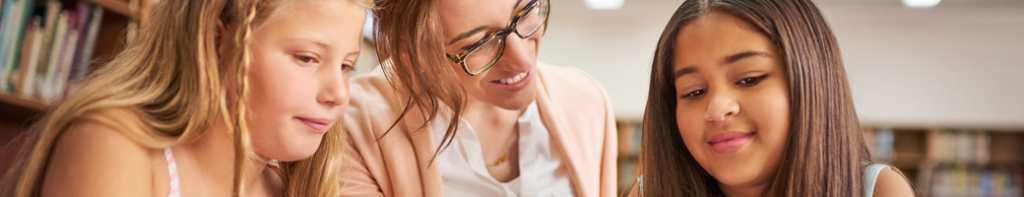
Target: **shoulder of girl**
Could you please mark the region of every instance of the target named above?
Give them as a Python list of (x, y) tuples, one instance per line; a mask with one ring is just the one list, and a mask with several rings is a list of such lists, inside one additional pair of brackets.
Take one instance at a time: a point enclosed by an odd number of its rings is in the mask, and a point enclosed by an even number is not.
[(889, 168), (884, 168), (879, 172), (873, 192), (873, 196), (878, 197), (896, 197), (915, 196), (913, 189), (908, 180), (904, 176), (904, 175), (897, 171)]
[(119, 131), (110, 126), (91, 120), (82, 120), (71, 125), (55, 142), (48, 168), (44, 180), (44, 196), (143, 196), (152, 195), (153, 165), (152, 158), (154, 154), (159, 152), (141, 145), (130, 139)]

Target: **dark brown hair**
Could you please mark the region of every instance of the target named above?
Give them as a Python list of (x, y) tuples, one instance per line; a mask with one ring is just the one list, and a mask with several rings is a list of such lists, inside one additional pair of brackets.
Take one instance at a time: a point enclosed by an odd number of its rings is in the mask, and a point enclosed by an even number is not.
[(672, 73), (674, 49), (680, 29), (696, 19), (714, 12), (734, 15), (745, 20), (771, 40), (782, 53), (788, 74), (791, 118), (787, 145), (780, 164), (761, 196), (862, 196), (862, 167), (869, 163), (870, 158), (863, 140), (837, 42), (828, 24), (814, 3), (809, 0), (687, 0), (675, 12), (665, 28), (658, 43), (653, 63), (647, 107), (644, 115), (641, 158), (643, 186), (642, 193), (646, 196), (724, 196), (716, 180), (697, 163), (686, 147), (679, 133), (676, 121), (677, 100)]

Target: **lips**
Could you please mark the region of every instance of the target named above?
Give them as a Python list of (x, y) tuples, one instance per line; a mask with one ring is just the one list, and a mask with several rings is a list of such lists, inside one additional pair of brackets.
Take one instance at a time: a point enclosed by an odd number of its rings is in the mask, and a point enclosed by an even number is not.
[(498, 80), (499, 83), (508, 84), (514, 84), (519, 82), (523, 79), (525, 79), (528, 73), (524, 72), (512, 77)]
[(713, 150), (718, 153), (726, 153), (733, 152), (737, 150), (742, 147), (749, 142), (756, 133), (757, 132), (751, 132), (747, 133), (732, 131), (715, 135), (707, 142), (711, 145)]
[(513, 92), (521, 90), (527, 86), (530, 82), (532, 77), (532, 71), (528, 72), (522, 73), (510, 77), (492, 81), (490, 83), (498, 86), (499, 87)]
[(328, 130), (329, 126), (333, 121), (334, 120), (323, 118), (309, 118), (297, 117), (298, 121), (299, 120), (312, 129), (316, 132), (319, 133), (324, 133)]

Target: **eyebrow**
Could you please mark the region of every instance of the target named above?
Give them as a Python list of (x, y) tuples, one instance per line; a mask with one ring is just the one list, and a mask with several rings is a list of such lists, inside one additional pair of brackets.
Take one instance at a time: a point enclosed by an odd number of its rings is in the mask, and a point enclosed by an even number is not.
[(724, 64), (731, 64), (738, 61), (749, 57), (758, 56), (767, 57), (771, 57), (768, 53), (756, 51), (746, 51), (748, 52), (744, 52), (737, 54), (732, 55), (726, 58), (725, 59)]
[(675, 71), (674, 74), (674, 78), (678, 79), (684, 75), (694, 73), (697, 71), (697, 68), (693, 66), (691, 66)]
[[(724, 65), (731, 64), (743, 59), (750, 57), (758, 56), (767, 57), (772, 57), (768, 53), (764, 52), (754, 51), (748, 51), (729, 56), (724, 59)], [(685, 68), (675, 71), (673, 75), (677, 79), (685, 75), (695, 73), (699, 70), (694, 66), (690, 66)]]
[(287, 42), (290, 44), (303, 43), (307, 43), (319, 48), (323, 49), (327, 49), (331, 47), (327, 44), (328, 43), (323, 42), (319, 39), (304, 37), (294, 37), (292, 38), (287, 38)]
[(486, 29), (488, 27), (486, 26), (479, 26), (479, 27), (459, 35), (451, 41), (448, 45), (451, 45), (458, 41), (469, 37), (477, 33)]

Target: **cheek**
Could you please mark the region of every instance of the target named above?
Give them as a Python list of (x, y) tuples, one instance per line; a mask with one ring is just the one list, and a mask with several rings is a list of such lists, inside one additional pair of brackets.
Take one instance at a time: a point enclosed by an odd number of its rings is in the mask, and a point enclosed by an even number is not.
[(747, 98), (751, 98), (744, 107), (753, 120), (754, 120), (760, 135), (762, 135), (764, 141), (774, 150), (781, 152), (785, 147), (791, 120), (788, 90), (784, 82), (777, 82), (773, 84), (764, 84), (770, 85)]
[(280, 127), (283, 121), (287, 121), (301, 104), (312, 101), (316, 98), (315, 92), (308, 90), (311, 86), (303, 86), (307, 79), (313, 78), (310, 76), (304, 76), (304, 69), (310, 69), (289, 64), (280, 60), (272, 61), (261, 61), (260, 64), (255, 64), (250, 67), (249, 89), (250, 93), (248, 97), (249, 100), (250, 118), (255, 120), (251, 124), (258, 124), (263, 127), (276, 128)]
[(470, 76), (462, 69), (461, 65), (452, 63), (456, 66), (454, 69), (455, 74), (458, 78), (459, 82), (466, 90), (468, 94), (475, 95), (485, 95), (483, 87), (487, 82), (483, 80), (492, 70), (490, 70), (480, 73), (475, 76)]
[[(691, 145), (699, 144), (702, 139), (704, 125), (705, 123), (703, 113), (696, 105), (685, 105), (681, 104), (677, 105), (676, 114), (676, 119), (680, 134), (687, 146), (687, 147), (692, 149)], [(682, 103), (686, 101), (678, 101)]]

